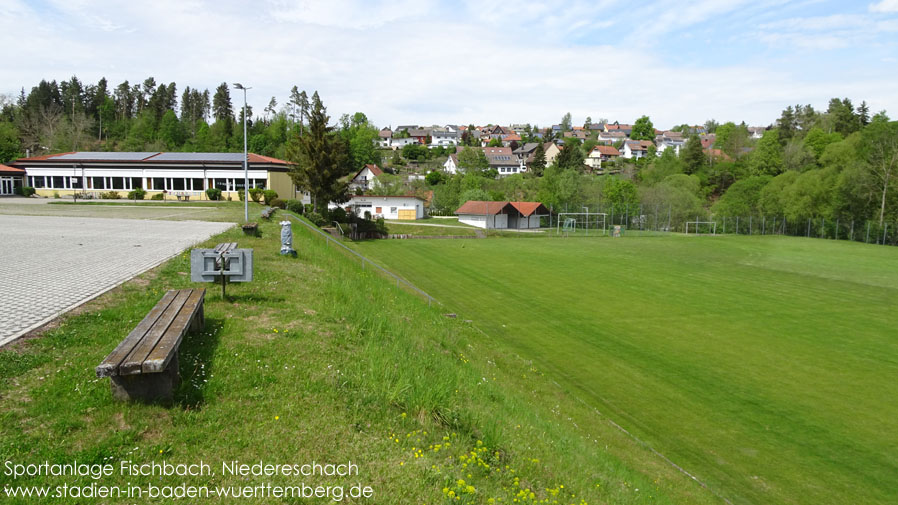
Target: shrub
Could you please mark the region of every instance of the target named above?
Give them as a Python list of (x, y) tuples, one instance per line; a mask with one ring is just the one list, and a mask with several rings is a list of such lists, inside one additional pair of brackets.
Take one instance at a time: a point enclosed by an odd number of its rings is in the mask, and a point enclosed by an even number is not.
[(275, 208), (285, 209), (286, 207), (286, 202), (283, 200), (278, 198), (274, 198), (274, 199), (269, 202), (268, 202), (271, 207), (277, 207)]
[(290, 211), (300, 215), (304, 214), (304, 206), (300, 200), (292, 199), (288, 199), (286, 202), (286, 208)]
[(222, 191), (220, 189), (216, 188), (210, 188), (206, 189), (206, 194), (210, 201), (211, 200), (212, 200), (216, 201), (221, 200), (222, 195)]
[(118, 192), (114, 191), (107, 191), (109, 192), (104, 192), (100, 194), (100, 198), (103, 199), (119, 199), (122, 197), (121, 196)]
[(60, 197), (60, 195), (58, 191), (54, 191), (53, 196), (54, 199), (59, 199)]
[(346, 223), (348, 222), (346, 210), (340, 207), (337, 207), (330, 212), (330, 218), (335, 221), (342, 223)]
[(325, 218), (319, 214), (313, 211), (306, 214), (306, 217), (314, 224), (319, 227), (323, 226), (328, 223)]
[[(263, 190), (260, 188), (250, 188), (249, 192), (251, 200), (256, 203), (260, 203), (263, 195)], [(265, 202), (270, 205), (267, 201)], [(242, 201), (242, 196), (241, 199)]]
[(237, 190), (238, 196), (238, 201), (243, 202), (244, 200), (244, 190)]
[(162, 193), (156, 193), (158, 194), (154, 194), (151, 198), (151, 200), (164, 200), (164, 194)]
[(313, 212), (314, 207), (313, 206), (310, 202), (309, 204), (305, 204), (304, 209), (305, 207), (305, 214), (309, 214), (309, 213)]
[(33, 196), (35, 193), (35, 188), (27, 186), (24, 186), (17, 189), (18, 194), (27, 197)]
[(278, 198), (278, 194), (275, 190), (267, 189), (262, 191), (262, 196), (264, 197), (264, 201), (266, 205), (273, 205), (272, 202)]
[(142, 200), (145, 198), (146, 192), (143, 188), (136, 188), (127, 194), (128, 199), (135, 200)]

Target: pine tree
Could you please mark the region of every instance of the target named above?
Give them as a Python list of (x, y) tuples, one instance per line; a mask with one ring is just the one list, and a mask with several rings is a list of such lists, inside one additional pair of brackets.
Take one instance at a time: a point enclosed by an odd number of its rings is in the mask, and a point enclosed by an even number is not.
[(528, 172), (534, 176), (539, 177), (543, 175), (547, 163), (545, 150), (542, 143), (539, 142), (533, 153), (533, 158), (528, 167)]
[(350, 174), (352, 169), (348, 147), (344, 139), (328, 125), (329, 117), (316, 91), (312, 98), (309, 119), (308, 132), (302, 136), (294, 135), (290, 140), (286, 149), (287, 158), (295, 164), (290, 174), (297, 187), (307, 190), (311, 193), (315, 212), (332, 201), (337, 202), (346, 201), (348, 182), (340, 180)]
[(861, 127), (865, 127), (870, 123), (869, 108), (865, 101), (862, 101), (857, 110), (857, 114)]
[(212, 111), (216, 121), (231, 120), (234, 118), (232, 105), (229, 90), (227, 83), (223, 82), (216, 89), (212, 102)]

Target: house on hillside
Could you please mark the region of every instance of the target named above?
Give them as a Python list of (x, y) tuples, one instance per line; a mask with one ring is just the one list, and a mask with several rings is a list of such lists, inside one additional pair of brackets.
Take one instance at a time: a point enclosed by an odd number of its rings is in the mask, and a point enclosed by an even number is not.
[(500, 177), (525, 172), (525, 167), (524, 163), (514, 156), (510, 147), (486, 147), (482, 149), (489, 163), (489, 168), (496, 169)]
[(428, 147), (430, 148), (443, 147), (453, 147), (458, 145), (458, 131), (448, 128), (434, 128), (431, 132), (431, 141)]
[(391, 144), (392, 132), (389, 128), (386, 127), (378, 132), (378, 138), (374, 140), (375, 145), (379, 147), (385, 148), (389, 148)]
[(548, 210), (541, 202), (514, 202), (502, 201), (498, 202), (482, 201), (468, 201), (454, 212), (459, 218), (459, 222), (480, 228), (493, 229), (532, 229), (540, 227), (540, 218), (550, 215)]
[(604, 144), (610, 145), (627, 140), (627, 136), (624, 132), (618, 131), (613, 131), (611, 132), (605, 132), (599, 133), (597, 137), (597, 141)]
[(367, 191), (377, 184), (376, 177), (382, 175), (383, 171), (375, 164), (367, 164), (352, 177), (348, 186), (350, 191), (353, 192), (358, 189), (362, 191)]
[(612, 146), (604, 145), (596, 145), (585, 160), (585, 164), (595, 170), (602, 170), (602, 163), (615, 159), (621, 156), (620, 151)]
[(415, 196), (352, 196), (350, 200), (346, 205), (347, 210), (361, 217), (365, 217), (366, 211), (373, 218), (380, 218), (396, 220), (415, 220), (424, 218), (426, 214), (425, 207), (425, 200)]
[(759, 139), (763, 137), (763, 134), (769, 129), (766, 127), (747, 127), (750, 134), (750, 138), (755, 139)]
[(393, 136), (390, 142), (390, 146), (393, 150), (397, 150), (401, 149), (406, 145), (419, 143), (417, 139), (413, 137), (399, 137)]
[(459, 170), (459, 164), (457, 156), (457, 153), (452, 153), (444, 163), (443, 168), (444, 171), (450, 174), (456, 174)]
[(628, 159), (639, 159), (648, 155), (648, 148), (654, 145), (651, 141), (626, 141), (622, 147), (621, 157)]
[(656, 154), (660, 156), (669, 148), (674, 150), (675, 155), (679, 155), (681, 150), (685, 145), (686, 139), (681, 132), (666, 131), (656, 137), (655, 144), (657, 149)]

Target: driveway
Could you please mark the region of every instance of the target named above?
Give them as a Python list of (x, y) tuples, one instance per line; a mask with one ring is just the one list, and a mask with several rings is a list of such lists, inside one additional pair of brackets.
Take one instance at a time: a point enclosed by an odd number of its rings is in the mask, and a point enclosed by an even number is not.
[(191, 221), (178, 221), (42, 216), (0, 215), (0, 347), (46, 322), (176, 255), (185, 249), (231, 227), (234, 223)]

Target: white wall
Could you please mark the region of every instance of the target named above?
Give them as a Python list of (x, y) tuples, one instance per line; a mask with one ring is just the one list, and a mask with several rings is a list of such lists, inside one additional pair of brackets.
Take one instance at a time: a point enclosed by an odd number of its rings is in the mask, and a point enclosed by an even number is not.
[(413, 197), (389, 197), (367, 196), (353, 196), (348, 205), (355, 207), (360, 207), (370, 205), (370, 210), (367, 206), (358, 213), (363, 216), (365, 210), (369, 210), (373, 216), (383, 216), (384, 219), (399, 219), (399, 210), (416, 209), (416, 219), (422, 219), (424, 216), (424, 201)]
[(459, 214), (459, 222), (465, 224), (481, 228), (485, 228), (494, 229), (494, 228), (503, 229), (507, 228), (507, 220), (508, 216), (506, 214), (490, 215), (464, 214)]

